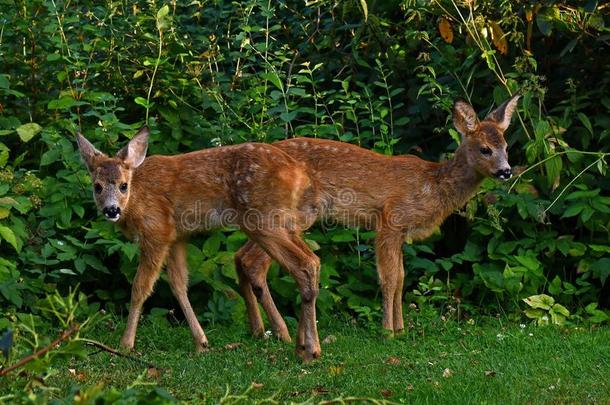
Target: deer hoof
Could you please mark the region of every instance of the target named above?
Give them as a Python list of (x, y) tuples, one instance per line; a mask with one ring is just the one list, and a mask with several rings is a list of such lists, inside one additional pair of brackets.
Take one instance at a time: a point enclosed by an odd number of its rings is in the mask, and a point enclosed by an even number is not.
[(275, 331), (275, 336), (281, 341), (285, 343), (291, 343), (292, 341), (290, 335), (287, 330), (281, 330), (279, 331)]
[(298, 345), (296, 349), (296, 354), (301, 358), (303, 363), (309, 363), (314, 360), (320, 358), (321, 354), (321, 348), (311, 349), (308, 350), (305, 346), (301, 345)]
[(382, 337), (385, 339), (390, 340), (394, 338), (395, 337), (395, 333), (394, 330), (390, 329), (385, 329), (385, 327), (382, 331)]

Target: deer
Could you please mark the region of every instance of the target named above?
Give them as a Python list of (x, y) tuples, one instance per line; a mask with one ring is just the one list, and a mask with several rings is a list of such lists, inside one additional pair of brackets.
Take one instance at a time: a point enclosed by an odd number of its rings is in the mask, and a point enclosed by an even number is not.
[[(427, 161), (413, 155), (387, 156), (350, 144), (336, 141), (310, 138), (296, 138), (279, 141), (273, 144), (298, 160), (305, 162), (318, 182), (321, 201), (319, 218), (329, 218), (347, 226), (355, 226), (376, 231), (375, 244), (376, 262), (383, 304), (382, 326), (385, 336), (390, 338), (403, 332), (404, 328), (402, 303), (404, 276), (402, 246), (405, 241), (418, 241), (429, 237), (452, 212), (466, 204), (486, 177), (495, 177), (501, 180), (508, 180), (512, 174), (508, 161), (507, 146), (504, 136), (520, 96), (515, 95), (491, 112), (480, 122), (472, 106), (464, 99), (456, 99), (453, 106), (453, 124), (461, 136), (461, 142), (452, 159), (440, 163)], [(259, 335), (264, 328), (256, 300), (261, 304), (275, 333), (280, 339), (288, 341), (286, 325), (274, 304), (265, 279), (272, 259), (256, 244), (249, 241), (235, 254), (235, 263), (248, 313), (252, 335)]]
[(115, 223), (127, 237), (137, 242), (140, 250), (139, 263), (132, 285), (130, 304), (126, 327), (120, 341), (121, 347), (129, 351), (134, 347), (137, 327), (145, 300), (149, 297), (165, 263), (170, 287), (184, 314), (194, 340), (196, 352), (206, 351), (208, 341), (188, 299), (188, 272), (186, 264), (186, 248), (188, 239), (191, 235), (226, 226), (237, 226), (245, 232), (249, 239), (275, 260), (294, 277), (302, 298), (297, 354), (306, 362), (321, 356), (316, 321), (315, 304), (318, 292), (320, 260), (300, 237), (301, 229), (311, 226), (305, 222), (317, 208), (315, 185), (305, 164), (297, 161), (278, 148), (268, 144), (249, 143), (212, 148), (171, 156), (154, 155), (146, 157), (150, 130), (145, 126), (112, 158), (94, 147), (79, 131), (76, 136), (80, 154), (91, 177), (96, 206), (106, 219)]

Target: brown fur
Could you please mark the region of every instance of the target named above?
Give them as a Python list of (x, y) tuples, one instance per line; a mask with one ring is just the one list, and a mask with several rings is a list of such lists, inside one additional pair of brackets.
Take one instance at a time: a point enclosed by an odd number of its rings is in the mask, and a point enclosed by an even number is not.
[[(463, 141), (452, 160), (441, 163), (429, 162), (414, 156), (385, 156), (350, 144), (327, 140), (298, 138), (278, 142), (274, 145), (306, 164), (319, 184), (322, 206), (321, 217), (329, 217), (348, 226), (356, 226), (377, 231), (375, 244), (379, 277), (383, 296), (383, 328), (395, 333), (403, 331), (402, 293), (404, 276), (402, 246), (404, 240), (420, 240), (427, 237), (456, 209), (464, 205), (474, 194), (484, 177), (496, 175), (500, 169), (505, 175), (510, 173), (503, 134), (509, 123), (517, 101), (517, 95), (499, 107), (480, 123), (471, 105), (462, 100), (455, 101), (454, 110), (454, 125), (462, 133)], [(276, 334), (283, 336), (286, 327), (271, 298), (266, 282), (266, 274), (270, 261), (265, 252), (252, 243), (248, 243), (235, 256), (241, 284), (251, 284), (266, 312)], [(259, 334), (262, 327), (254, 295), (249, 294), (245, 298), (254, 334)], [(483, 148), (489, 148), (491, 155), (483, 154)]]
[[(302, 220), (308, 212), (317, 209), (316, 191), (305, 166), (274, 146), (262, 144), (247, 144), (215, 148), (173, 156), (152, 156), (145, 159), (148, 131), (144, 129), (115, 157), (108, 157), (96, 149), (80, 133), (77, 139), (82, 156), (91, 174), (94, 185), (94, 198), (99, 209), (104, 210), (111, 205), (121, 211), (119, 216), (106, 217), (115, 221), (124, 233), (140, 244), (140, 263), (133, 283), (130, 310), (126, 329), (120, 343), (124, 347), (130, 349), (134, 346), (136, 330), (143, 303), (151, 293), (163, 265), (167, 261), (168, 281), (185, 315), (199, 352), (209, 343), (192, 309), (187, 296), (188, 274), (186, 266), (186, 241), (191, 234), (228, 225), (237, 225), (266, 252), (283, 266), (296, 280), (303, 297), (302, 316), (299, 325), (300, 337), (297, 342), (297, 350), (305, 361), (319, 356), (320, 350), (315, 319), (315, 303), (318, 292), (319, 260), (301, 239)], [(242, 285), (242, 292), (247, 295), (249, 286)], [(127, 190), (120, 191), (121, 183), (127, 183)], [(283, 337), (290, 341), (287, 331)]]

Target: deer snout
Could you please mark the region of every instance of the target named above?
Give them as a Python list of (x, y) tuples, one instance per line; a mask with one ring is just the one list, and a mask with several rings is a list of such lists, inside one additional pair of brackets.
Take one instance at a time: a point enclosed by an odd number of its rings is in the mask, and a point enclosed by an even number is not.
[(511, 178), (512, 176), (512, 171), (510, 167), (506, 167), (508, 168), (500, 169), (495, 173), (495, 175), (496, 177), (502, 180), (507, 180)]
[(106, 218), (114, 222), (118, 220), (120, 216), (121, 210), (118, 206), (114, 205), (109, 205), (111, 206), (104, 207), (102, 211)]

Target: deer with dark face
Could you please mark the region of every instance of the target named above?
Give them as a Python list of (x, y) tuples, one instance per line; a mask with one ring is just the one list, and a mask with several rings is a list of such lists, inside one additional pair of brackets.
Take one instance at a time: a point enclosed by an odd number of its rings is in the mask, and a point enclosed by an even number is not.
[(297, 352), (307, 361), (320, 355), (315, 312), (315, 303), (318, 292), (319, 260), (300, 238), (301, 229), (310, 226), (305, 220), (317, 208), (317, 193), (306, 166), (272, 145), (250, 143), (209, 149), (173, 156), (153, 156), (146, 158), (149, 133), (148, 128), (143, 128), (113, 158), (103, 154), (81, 135), (77, 135), (78, 147), (91, 176), (96, 205), (107, 219), (117, 224), (126, 235), (136, 241), (140, 248), (140, 260), (133, 284), (127, 325), (120, 344), (130, 350), (134, 345), (137, 326), (144, 302), (151, 293), (164, 263), (167, 262), (168, 281), (190, 327), (198, 351), (204, 350), (208, 342), (187, 297), (188, 271), (186, 267), (186, 243), (191, 234), (231, 225), (240, 227), (254, 243), (272, 257), (294, 277), (301, 292), (302, 301)]
[[(441, 163), (430, 162), (411, 155), (389, 157), (350, 144), (327, 140), (299, 138), (276, 142), (276, 146), (307, 165), (318, 182), (322, 203), (320, 217), (326, 217), (349, 226), (355, 226), (376, 231), (375, 249), (383, 302), (383, 327), (389, 335), (403, 331), (402, 299), (404, 274), (402, 248), (404, 240), (420, 240), (429, 236), (453, 211), (462, 206), (474, 195), (484, 178), (492, 176), (504, 181), (511, 177), (511, 168), (508, 162), (507, 147), (503, 134), (509, 125), (519, 97), (514, 96), (480, 121), (471, 105), (462, 99), (455, 101), (453, 109), (453, 124), (462, 136), (462, 142), (452, 159)], [(264, 329), (255, 298), (260, 301), (276, 334), (280, 336), (287, 334), (285, 323), (275, 307), (266, 283), (266, 276), (271, 258), (254, 243), (248, 242), (236, 255), (236, 267), (242, 282), (242, 293), (246, 300), (251, 328), (255, 335)]]

